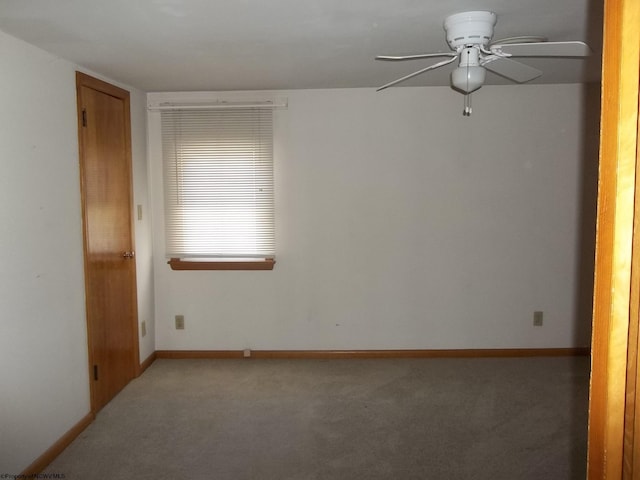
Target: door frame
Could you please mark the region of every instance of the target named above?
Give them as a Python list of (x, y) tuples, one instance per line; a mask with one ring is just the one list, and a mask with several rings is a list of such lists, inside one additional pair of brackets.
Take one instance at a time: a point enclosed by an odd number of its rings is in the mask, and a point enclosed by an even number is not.
[(639, 454), (640, 433), (636, 411), (638, 367), (638, 269), (640, 265), (638, 222), (640, 207), (637, 172), (638, 164), (638, 87), (640, 63), (640, 2), (636, 0), (606, 0), (604, 12), (604, 33), (599, 176), (594, 293), (588, 456), (588, 479), (604, 479), (639, 478), (640, 471)]
[[(93, 414), (97, 413), (93, 375), (93, 368), (95, 357), (92, 341), (92, 327), (89, 312), (90, 307), (87, 292), (89, 288), (87, 270), (88, 272), (86, 205), (86, 186), (84, 180), (84, 158), (85, 154), (83, 142), (83, 110), (81, 90), (86, 87), (122, 100), (124, 105), (125, 152), (127, 168), (129, 176), (129, 213), (132, 251), (135, 251), (133, 213), (133, 189), (131, 141), (130, 95), (128, 91), (78, 71), (76, 71), (76, 85), (77, 107), (79, 153), (80, 175), (81, 205), (83, 224), (83, 255), (85, 276), (85, 299), (88, 353), (88, 364), (91, 410)], [(131, 361), (131, 379), (139, 376), (140, 370), (138, 324), (137, 292), (137, 283), (134, 264), (131, 322), (130, 327), (132, 338), (132, 349), (130, 353)], [(131, 260), (135, 262), (135, 258)]]

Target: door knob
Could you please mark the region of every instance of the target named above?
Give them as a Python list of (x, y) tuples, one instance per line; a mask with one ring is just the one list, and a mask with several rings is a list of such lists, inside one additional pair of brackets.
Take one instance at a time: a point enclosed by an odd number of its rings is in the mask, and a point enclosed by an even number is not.
[(131, 259), (135, 257), (135, 252), (131, 251), (127, 251), (129, 252), (124, 252), (123, 255), (124, 258)]

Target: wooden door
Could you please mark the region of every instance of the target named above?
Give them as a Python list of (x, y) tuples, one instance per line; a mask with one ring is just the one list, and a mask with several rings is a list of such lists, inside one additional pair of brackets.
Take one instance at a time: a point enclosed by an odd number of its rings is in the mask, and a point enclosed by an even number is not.
[(137, 373), (139, 361), (138, 354), (136, 290), (136, 278), (132, 230), (132, 195), (129, 92), (78, 72), (76, 80), (77, 87), (81, 182), (84, 228), (85, 279), (92, 411), (97, 412), (115, 396)]
[(591, 393), (589, 417), (588, 476), (589, 480), (610, 479), (640, 479), (640, 374), (638, 350), (639, 335), (640, 241), (640, 192), (638, 156), (638, 126), (640, 51), (640, 2), (636, 0), (605, 0), (600, 157), (592, 351)]

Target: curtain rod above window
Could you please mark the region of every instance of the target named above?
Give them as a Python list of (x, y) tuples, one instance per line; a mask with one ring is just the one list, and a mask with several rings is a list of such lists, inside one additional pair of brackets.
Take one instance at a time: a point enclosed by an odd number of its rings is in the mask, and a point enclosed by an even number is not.
[(232, 109), (255, 108), (269, 108), (276, 109), (288, 107), (288, 102), (286, 100), (276, 103), (272, 101), (260, 102), (231, 102), (221, 101), (213, 103), (201, 103), (181, 104), (165, 102), (166, 103), (153, 104), (149, 104), (147, 108), (150, 110), (186, 110), (209, 109)]

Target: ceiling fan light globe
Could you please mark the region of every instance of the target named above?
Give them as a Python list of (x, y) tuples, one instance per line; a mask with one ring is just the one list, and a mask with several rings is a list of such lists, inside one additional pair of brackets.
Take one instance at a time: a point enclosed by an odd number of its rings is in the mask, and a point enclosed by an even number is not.
[(486, 71), (483, 67), (477, 66), (469, 66), (467, 67), (459, 67), (452, 71), (451, 76), (451, 83), (453, 88), (463, 93), (467, 93), (467, 94), (479, 89), (484, 83), (486, 75)]

